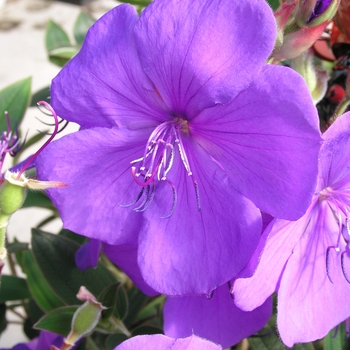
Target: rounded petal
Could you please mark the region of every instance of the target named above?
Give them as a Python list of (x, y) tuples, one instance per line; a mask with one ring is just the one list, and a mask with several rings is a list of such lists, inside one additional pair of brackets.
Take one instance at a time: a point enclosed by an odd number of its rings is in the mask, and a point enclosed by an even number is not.
[[(187, 139), (186, 149), (191, 151), (188, 155), (194, 176), (189, 177), (179, 157), (175, 157), (174, 164), (167, 178), (173, 182), (173, 187), (165, 181), (160, 181), (157, 185), (153, 203), (144, 214), (146, 222), (139, 235), (139, 265), (145, 280), (150, 286), (159, 292), (169, 295), (179, 295), (208, 294), (214, 289), (236, 276), (249, 260), (260, 238), (262, 222), (260, 212), (254, 205), (239, 194), (231, 187), (225, 174), (198, 145), (191, 143), (191, 139)], [(174, 203), (174, 187), (177, 193), (177, 199)], [(172, 215), (166, 218), (171, 212), (174, 205), (176, 206)]]
[(51, 103), (57, 114), (67, 120), (76, 122), (84, 127), (134, 125), (140, 127), (151, 124), (164, 119), (164, 108), (163, 103), (151, 82), (142, 70), (134, 41), (133, 30), (138, 18), (136, 11), (131, 5), (120, 5), (108, 12), (92, 26), (87, 35), (83, 46), (79, 53), (65, 66), (53, 81), (51, 89)]
[(53, 179), (66, 183), (66, 187), (49, 190), (48, 193), (59, 211), (65, 227), (79, 234), (111, 244), (137, 243), (137, 234), (142, 221), (142, 214), (123, 206), (133, 202), (139, 193), (139, 189), (132, 178), (130, 167), (130, 161), (138, 158), (143, 154), (148, 134), (134, 131), (131, 137), (129, 132), (118, 129), (95, 128), (81, 131), (64, 137), (52, 143), (39, 155), (37, 163), (38, 177), (43, 180)]
[(150, 287), (144, 280), (141, 274), (140, 269), (137, 263), (137, 257), (138, 245), (120, 245), (116, 246), (105, 244), (104, 247), (104, 252), (109, 259), (124, 272), (143, 293), (150, 296), (154, 296), (159, 294)]
[[(292, 347), (294, 343), (305, 342), (310, 342), (323, 337), (333, 328), (350, 316), (350, 300), (347, 296), (350, 292), (350, 285), (343, 275), (341, 263), (341, 254), (331, 249), (328, 265), (328, 275), (326, 261), (327, 247), (334, 246), (336, 239), (336, 234), (339, 229), (333, 213), (324, 200), (319, 207), (317, 225), (309, 224), (314, 229), (308, 234), (304, 235), (290, 257), (282, 278), (278, 294), (278, 303), (277, 322), (280, 336), (282, 340), (288, 347)], [(345, 269), (350, 270), (349, 257), (345, 261)]]
[(206, 109), (189, 123), (191, 132), (196, 141), (219, 162), (228, 174), (236, 190), (248, 198), (263, 211), (278, 218), (293, 220), (300, 218), (305, 212), (310, 204), (316, 185), (318, 161), (318, 155), (321, 144), (317, 113), (305, 83), (299, 75), (288, 68), (275, 66), (266, 66), (250, 86), (227, 105)]
[[(253, 275), (248, 274), (248, 278), (239, 278), (234, 282), (233, 291), (235, 298), (235, 304), (243, 310), (250, 311), (263, 304), (268, 297), (278, 290), (280, 279), (288, 260), (293, 253), (293, 250), (303, 235), (310, 234), (310, 229), (315, 222), (315, 218), (313, 214), (315, 210), (311, 206), (307, 213), (297, 221), (293, 222), (282, 220), (273, 220), (264, 232), (258, 246), (257, 251), (261, 253), (258, 265)], [(244, 277), (245, 271), (239, 274)]]
[(213, 296), (209, 299), (205, 296), (168, 297), (164, 307), (164, 330), (165, 334), (174, 338), (190, 336), (193, 333), (219, 344), (224, 348), (228, 348), (260, 330), (267, 323), (272, 312), (272, 299), (267, 300), (262, 306), (251, 312), (245, 312), (239, 309), (235, 306), (229, 290), (229, 286), (226, 284), (217, 288), (214, 292)]
[(144, 335), (133, 337), (125, 341), (114, 349), (117, 350), (133, 350), (137, 349), (148, 350), (199, 350), (197, 349), (206, 350), (222, 350), (221, 346), (215, 344), (194, 335), (184, 339), (175, 339), (159, 334), (154, 335)]
[(252, 0), (239, 1), (223, 0), (214, 1), (208, 0), (197, 1), (187, 0), (170, 0), (166, 1), (153, 1), (143, 12), (135, 28), (138, 50), (142, 65), (145, 71), (157, 88), (165, 102), (173, 112), (191, 118), (204, 108), (211, 107), (218, 103), (225, 103), (229, 101), (243, 89), (247, 87), (262, 67), (272, 50), (274, 45), (276, 32), (276, 24), (271, 9), (264, 1)]

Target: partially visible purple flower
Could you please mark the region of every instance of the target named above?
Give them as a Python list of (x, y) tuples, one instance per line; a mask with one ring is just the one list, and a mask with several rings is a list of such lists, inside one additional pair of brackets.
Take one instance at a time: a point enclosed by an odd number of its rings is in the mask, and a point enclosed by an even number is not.
[[(48, 192), (61, 214), (65, 228), (112, 245), (138, 246), (137, 255), (142, 277), (154, 290), (168, 295), (207, 294), (235, 276), (246, 265), (260, 238), (261, 220), (260, 209), (272, 215), (287, 219), (296, 219), (303, 215), (312, 198), (317, 172), (317, 157), (321, 141), (318, 129), (318, 118), (304, 80), (289, 68), (264, 65), (273, 48), (277, 27), (270, 8), (264, 1), (198, 0), (155, 0), (138, 16), (132, 6), (120, 5), (103, 16), (89, 31), (81, 51), (63, 69), (52, 83), (52, 104), (62, 118), (80, 123), (83, 130), (65, 137), (51, 144), (40, 156), (37, 163), (38, 175), (41, 179), (58, 178), (69, 185), (66, 189)], [(255, 25), (247, 27), (247, 19)]]
[(223, 348), (221, 346), (213, 343), (194, 335), (181, 339), (174, 339), (160, 334), (155, 335), (142, 335), (130, 338), (115, 348), (115, 350), (133, 350), (137, 349), (148, 350), (211, 350), (220, 350)]
[(54, 345), (60, 347), (63, 341), (63, 336), (60, 336), (54, 333), (47, 331), (41, 331), (38, 337), (26, 343), (22, 343), (18, 344), (11, 348), (6, 349), (2, 348), (0, 350), (50, 350), (50, 345)]
[(170, 337), (177, 338), (189, 336), (193, 333), (197, 335), (221, 345), (224, 348), (228, 348), (234, 345), (263, 328), (268, 321), (272, 313), (272, 299), (270, 298), (262, 305), (256, 309), (250, 312), (245, 312), (235, 306), (228, 284), (224, 284), (216, 289), (211, 297), (201, 296), (168, 297), (164, 307), (164, 333)]
[(235, 282), (233, 290), (236, 304), (244, 310), (252, 310), (262, 304), (273, 292), (278, 291), (278, 300), (277, 323), (280, 336), (283, 342), (290, 347), (299, 342), (309, 342), (323, 337), (333, 328), (350, 316), (350, 235), (350, 112), (337, 119), (324, 135), (324, 143), (320, 153), (318, 186), (312, 202), (305, 215), (295, 222), (274, 219), (264, 232), (255, 256), (262, 251), (259, 263), (252, 278), (240, 278)]

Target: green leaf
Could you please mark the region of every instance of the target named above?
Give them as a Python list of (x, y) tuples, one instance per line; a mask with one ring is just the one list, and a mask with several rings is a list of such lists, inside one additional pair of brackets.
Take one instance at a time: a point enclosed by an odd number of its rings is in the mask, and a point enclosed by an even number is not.
[(132, 332), (132, 336), (150, 334), (162, 334), (163, 332), (164, 331), (160, 328), (149, 325), (142, 325), (142, 326), (135, 328)]
[(334, 329), (330, 331), (324, 340), (324, 350), (342, 350), (349, 349), (350, 347), (350, 340), (347, 336), (346, 330), (345, 323), (343, 322)]
[(147, 303), (150, 299), (150, 298), (143, 294), (140, 290), (135, 287), (134, 287), (129, 290), (128, 291), (127, 295), (128, 299), (129, 310), (124, 320), (124, 324), (129, 328), (133, 323), (138, 314)]
[(106, 341), (106, 344), (107, 350), (114, 350), (116, 346), (117, 346), (123, 342), (124, 341), (128, 339), (128, 338), (126, 335), (122, 334), (116, 334), (109, 336)]
[(114, 315), (117, 319), (122, 320), (125, 318), (128, 312), (129, 305), (127, 295), (123, 287), (121, 285), (117, 292), (116, 306), (115, 308)]
[(50, 331), (64, 336), (68, 335), (71, 329), (71, 325), (72, 319), (74, 314), (78, 308), (78, 306), (66, 306), (53, 310), (49, 313), (43, 316), (33, 327), (37, 329)]
[(1, 279), (0, 299), (0, 303), (5, 303), (3, 302), (10, 301), (28, 299), (32, 296), (31, 295), (28, 289), (27, 284), (25, 279), (19, 277), (7, 275), (3, 275)]
[(53, 50), (63, 47), (68, 47), (72, 46), (70, 42), (69, 38), (67, 34), (60, 25), (51, 20), (50, 20), (47, 27), (45, 37), (45, 43), (47, 51), (50, 52)]
[(60, 235), (50, 234), (37, 229), (32, 229), (32, 245), (33, 253), (41, 271), (48, 283), (58, 296), (67, 304), (75, 304), (79, 303), (76, 296), (79, 290), (80, 286), (85, 286), (93, 295), (98, 296), (103, 290), (107, 286), (116, 282), (112, 274), (103, 266), (99, 263), (96, 269), (89, 269), (81, 272), (75, 265), (75, 254), (80, 245)]
[(59, 233), (59, 235), (61, 235), (79, 244), (80, 245), (84, 244), (87, 240), (87, 239), (85, 236), (79, 235), (67, 229), (62, 229)]
[(29, 339), (33, 339), (39, 336), (40, 332), (38, 330), (34, 329), (33, 328), (33, 324), (29, 318), (26, 318), (23, 325), (23, 330), (25, 334)]
[(20, 252), (23, 251), (28, 250), (29, 244), (27, 243), (23, 243), (16, 241), (13, 243), (8, 243), (6, 246), (7, 251), (9, 254), (14, 253)]
[(106, 319), (113, 315), (116, 306), (117, 296), (118, 291), (120, 287), (120, 284), (121, 283), (117, 282), (105, 288), (100, 295), (99, 294), (98, 300), (106, 309), (102, 311), (102, 319)]
[(46, 87), (34, 93), (32, 97), (30, 106), (32, 107), (36, 107), (37, 106), (37, 102), (42, 101), (50, 102), (50, 87)]
[(37, 264), (34, 259), (32, 252), (28, 250), (22, 253), (22, 259), (23, 267), (24, 271), (27, 276), (27, 283), (32, 296), (38, 305), (43, 311), (47, 312), (58, 307), (63, 306), (63, 304), (57, 297), (50, 288), (46, 282)]
[(53, 204), (46, 194), (43, 192), (27, 191), (27, 196), (23, 204), (22, 208), (35, 207), (45, 208), (48, 209), (52, 210), (56, 210)]
[(83, 12), (81, 12), (78, 17), (75, 23), (74, 28), (74, 36), (77, 43), (81, 46), (85, 38), (87, 32), (90, 27), (94, 24), (95, 20), (94, 18)]
[(150, 302), (146, 304), (146, 306), (141, 309), (137, 316), (137, 319), (140, 320), (150, 318), (155, 316), (158, 314), (161, 307), (164, 304), (165, 300), (165, 296), (161, 295)]
[(63, 47), (53, 50), (49, 51), (49, 58), (50, 62), (59, 66), (62, 67), (74, 56), (78, 53), (79, 49), (75, 47)]
[(11, 122), (11, 128), (14, 129), (15, 125), (20, 125), (30, 100), (31, 92), (31, 79), (30, 77), (19, 81), (5, 88), (0, 91), (0, 132), (7, 130), (7, 124), (4, 113), (6, 111), (8, 111)]
[(5, 330), (7, 326), (6, 313), (6, 308), (7, 310), (6, 304), (0, 304), (0, 334)]
[(274, 11), (280, 6), (280, 0), (267, 0), (268, 3)]

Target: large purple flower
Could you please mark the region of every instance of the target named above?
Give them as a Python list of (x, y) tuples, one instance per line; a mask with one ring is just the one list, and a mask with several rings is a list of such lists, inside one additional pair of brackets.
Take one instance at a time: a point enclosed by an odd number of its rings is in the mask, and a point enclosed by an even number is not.
[(350, 216), (350, 112), (338, 119), (324, 135), (325, 142), (320, 153), (318, 186), (312, 202), (305, 215), (297, 221), (293, 222), (278, 219), (274, 219), (264, 232), (261, 246), (266, 241), (265, 247), (261, 256), (259, 264), (252, 278), (237, 280), (234, 285), (235, 303), (244, 310), (251, 310), (263, 303), (267, 297), (278, 290), (278, 304), (277, 321), (279, 333), (284, 343), (291, 348), (294, 343), (312, 341), (325, 336), (331, 329), (350, 316), (350, 301), (348, 297), (350, 290)]
[(101, 18), (90, 30), (80, 53), (74, 57), (54, 80), (52, 86), (52, 105), (61, 117), (81, 124), (82, 130), (52, 143), (38, 158), (38, 174), (41, 179), (57, 178), (69, 186), (49, 193), (62, 217), (65, 228), (112, 245), (138, 245), (138, 262), (145, 281), (155, 290), (169, 295), (209, 293), (218, 286), (233, 278), (247, 263), (259, 240), (261, 229), (260, 209), (275, 216), (293, 220), (303, 215), (312, 198), (317, 172), (317, 157), (321, 140), (318, 129), (317, 115), (306, 86), (302, 79), (290, 69), (264, 64), (275, 44), (276, 26), (271, 10), (265, 1), (197, 0), (156, 0), (144, 10), (139, 19), (133, 7), (121, 4)]

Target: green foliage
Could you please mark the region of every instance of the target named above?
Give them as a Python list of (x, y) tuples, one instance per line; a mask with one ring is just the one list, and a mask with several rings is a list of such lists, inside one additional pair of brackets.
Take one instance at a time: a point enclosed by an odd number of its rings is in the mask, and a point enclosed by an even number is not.
[(271, 7), (274, 10), (278, 9), (278, 8), (280, 5), (281, 1), (279, 0), (267, 0), (267, 2)]
[(30, 100), (31, 94), (31, 78), (29, 77), (8, 86), (0, 91), (0, 132), (7, 130), (7, 125), (4, 113), (6, 111), (8, 111), (11, 122), (12, 128), (19, 125), (23, 118)]
[(63, 67), (70, 59), (78, 53), (83, 42), (85, 38), (87, 32), (90, 27), (95, 21), (95, 19), (85, 13), (81, 12), (77, 18), (73, 30), (74, 36), (76, 43), (72, 43), (68, 35), (62, 27), (58, 24), (53, 21), (49, 22), (46, 32), (45, 40), (46, 48), (50, 62), (59, 66), (59, 67)]
[(76, 266), (75, 261), (75, 254), (80, 245), (60, 235), (55, 235), (34, 229), (32, 231), (32, 245), (33, 253), (40, 269), (47, 282), (61, 300), (68, 305), (73, 304), (77, 304), (76, 294), (81, 286), (85, 286), (93, 295), (99, 295), (103, 290), (107, 286), (114, 283), (115, 279), (111, 273), (103, 266), (100, 263), (97, 268), (84, 271), (79, 270)]
[(28, 287), (32, 296), (37, 304), (44, 312), (48, 312), (56, 308), (64, 305), (62, 301), (54, 294), (52, 289), (48, 285), (35, 260), (31, 251), (24, 251), (22, 258), (23, 267), (24, 271), (27, 276), (27, 281)]
[(74, 37), (77, 44), (81, 46), (82, 45), (85, 38), (87, 32), (90, 27), (94, 24), (95, 20), (95, 19), (83, 12), (81, 12), (78, 17), (75, 23), (74, 28)]
[(324, 342), (324, 350), (339, 350), (350, 349), (350, 340), (347, 334), (345, 324), (344, 322), (338, 326), (334, 329), (325, 337)]
[(10, 301), (28, 299), (32, 296), (31, 295), (27, 286), (26, 279), (18, 277), (9, 275), (3, 275), (1, 279), (0, 299), (0, 303), (5, 303), (6, 301)]
[(66, 307), (61, 307), (51, 311), (42, 317), (34, 326), (37, 329), (43, 330), (47, 330), (61, 335), (66, 336), (69, 334), (71, 327), (71, 322), (73, 318), (74, 314), (78, 308), (78, 306), (64, 306)]

